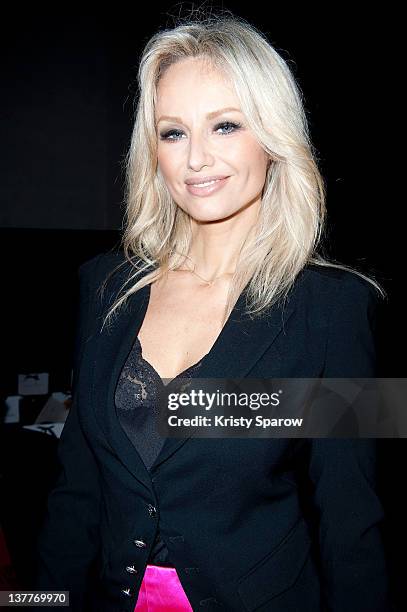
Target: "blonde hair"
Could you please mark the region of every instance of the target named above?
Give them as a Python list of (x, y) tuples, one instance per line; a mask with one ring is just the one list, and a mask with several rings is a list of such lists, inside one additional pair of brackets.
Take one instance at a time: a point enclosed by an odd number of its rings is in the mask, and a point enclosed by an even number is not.
[[(259, 216), (250, 241), (247, 237), (240, 250), (238, 264), (231, 282), (224, 320), (228, 318), (239, 295), (246, 288), (246, 312), (250, 315), (260, 315), (279, 299), (286, 298), (299, 272), (308, 264), (337, 267), (354, 272), (368, 281), (384, 296), (384, 291), (377, 282), (350, 267), (329, 261), (316, 251), (323, 231), (326, 214), (324, 182), (318, 168), (299, 88), (288, 65), (260, 31), (240, 17), (220, 13), (194, 17), (153, 35), (144, 48), (138, 70), (138, 92), (134, 128), (126, 161), (126, 208), (122, 241), (125, 257), (135, 271), (121, 287), (131, 284), (114, 302), (105, 319), (105, 324), (131, 294), (180, 266), (189, 250), (191, 242), (191, 221), (189, 216), (173, 199), (159, 171), (157, 164), (157, 137), (155, 123), (158, 80), (170, 65), (188, 58), (199, 58), (226, 74), (234, 86), (248, 125), (272, 161), (267, 170)], [(140, 274), (142, 278), (132, 283)]]

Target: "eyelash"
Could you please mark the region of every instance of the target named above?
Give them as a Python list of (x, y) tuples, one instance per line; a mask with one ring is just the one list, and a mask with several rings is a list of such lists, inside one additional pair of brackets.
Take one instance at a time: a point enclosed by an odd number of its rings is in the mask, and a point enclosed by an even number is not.
[[(222, 134), (224, 137), (236, 131), (242, 127), (241, 123), (237, 123), (229, 121), (225, 121), (215, 126), (215, 131), (226, 126), (230, 126), (234, 128), (232, 131)], [(161, 140), (166, 140), (170, 142), (175, 142), (179, 140), (179, 138), (170, 138), (168, 137), (178, 133), (183, 133), (181, 130), (173, 129), (168, 131), (161, 134), (160, 135)]]

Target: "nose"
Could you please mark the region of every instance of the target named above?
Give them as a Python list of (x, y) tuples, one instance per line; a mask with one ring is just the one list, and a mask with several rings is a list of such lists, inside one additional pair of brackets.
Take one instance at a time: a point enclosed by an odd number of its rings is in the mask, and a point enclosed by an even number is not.
[(209, 144), (205, 138), (201, 135), (196, 134), (190, 137), (189, 155), (188, 162), (188, 167), (198, 172), (203, 166), (211, 166), (213, 163), (213, 156), (209, 149)]

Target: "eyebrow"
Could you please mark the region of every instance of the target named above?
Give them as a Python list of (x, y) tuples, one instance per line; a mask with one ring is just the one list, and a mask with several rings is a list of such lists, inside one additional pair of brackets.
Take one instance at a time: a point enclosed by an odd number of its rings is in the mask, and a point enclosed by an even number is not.
[[(227, 112), (233, 111), (242, 112), (240, 109), (232, 107), (225, 107), (227, 108), (219, 109), (219, 110), (208, 113), (206, 116), (207, 119), (212, 119), (221, 114)], [(181, 118), (180, 117), (163, 115), (158, 119), (157, 124), (161, 121), (164, 120), (176, 122), (181, 123), (183, 122)]]

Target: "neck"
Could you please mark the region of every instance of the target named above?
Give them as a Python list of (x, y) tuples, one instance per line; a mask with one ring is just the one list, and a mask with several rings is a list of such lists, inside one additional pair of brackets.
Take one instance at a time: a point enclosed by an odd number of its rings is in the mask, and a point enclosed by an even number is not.
[(198, 222), (192, 220), (193, 236), (188, 256), (185, 260), (186, 267), (194, 270), (205, 279), (213, 279), (222, 275), (233, 274), (237, 267), (243, 245), (251, 240), (256, 218), (257, 210), (253, 206), (238, 215), (219, 222)]

